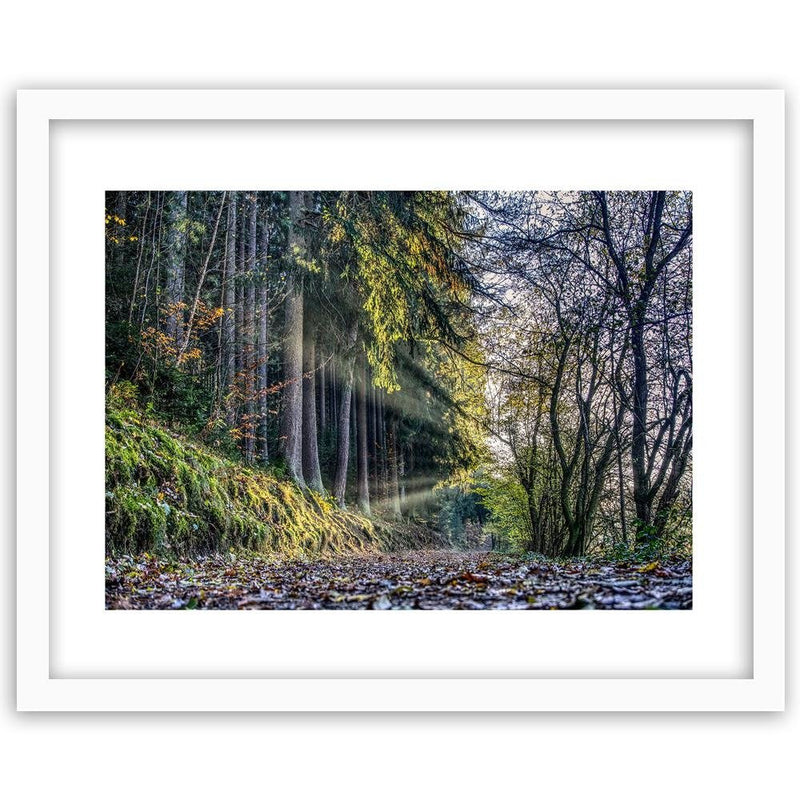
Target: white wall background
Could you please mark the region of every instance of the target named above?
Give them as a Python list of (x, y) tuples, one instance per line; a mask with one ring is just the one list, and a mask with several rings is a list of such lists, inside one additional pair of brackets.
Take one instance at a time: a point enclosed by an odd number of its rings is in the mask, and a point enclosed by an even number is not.
[[(6, 304), (0, 316), (8, 379), (0, 400), (5, 477), (1, 502), (8, 524), (3, 549), (0, 684), (0, 784), (10, 797), (35, 798), (67, 793), (82, 797), (235, 797), (256, 793), (273, 797), (512, 797), (522, 794), (563, 798), (692, 797), (784, 797), (796, 783), (796, 740), (800, 739), (800, 723), (792, 689), (797, 676), (796, 633), (797, 594), (789, 581), (789, 710), (783, 715), (451, 715), (447, 716), (19, 715), (14, 710), (13, 387), (14, 295), (14, 90), (18, 88), (306, 87), (785, 88), (788, 93), (789, 231), (800, 221), (792, 200), (798, 179), (793, 147), (800, 76), (796, 63), (796, 33), (784, 2), (765, 0), (743, 13), (730, 5), (680, 0), (657, 4), (611, 0), (551, 4), (414, 0), (395, 5), (372, 2), (284, 2), (278, 7), (232, 0), (225, 3), (152, 2), (117, 3), (74, 0), (70, 3), (15, 2), (5, 11), (1, 49), (3, 125), (0, 245), (5, 255), (0, 294)], [(790, 400), (796, 396), (796, 357), (790, 356)], [(788, 569), (797, 572), (797, 548), (790, 547)], [(797, 428), (790, 424), (790, 451), (796, 452)], [(797, 281), (790, 278), (790, 299), (797, 305)], [(798, 344), (790, 313), (791, 350)], [(789, 497), (800, 488), (790, 473)]]

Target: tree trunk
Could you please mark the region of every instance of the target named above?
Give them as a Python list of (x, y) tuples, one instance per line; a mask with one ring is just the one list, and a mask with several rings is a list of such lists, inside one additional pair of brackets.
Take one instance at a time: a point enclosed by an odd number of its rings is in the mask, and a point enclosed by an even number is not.
[(662, 539), (670, 519), (670, 512), (679, 495), (680, 482), (687, 468), (692, 450), (693, 436), (689, 435), (681, 444), (679, 454), (673, 460), (671, 470), (654, 515), (655, 536)]
[(354, 348), (357, 337), (357, 326), (354, 322), (349, 327), (346, 344), (348, 351), (344, 356), (343, 362), (335, 372), (339, 380), (345, 382), (340, 386), (339, 393), (338, 418), (336, 423), (337, 433), (337, 441), (336, 464), (333, 493), (339, 506), (344, 509), (350, 453), (352, 404), (354, 373), (354, 355), (350, 351)]
[(341, 396), (338, 414), (338, 428), (337, 447), (336, 470), (334, 482), (334, 495), (340, 508), (345, 508), (345, 498), (348, 468), (349, 464), (351, 402), (353, 390), (353, 370), (352, 363), (345, 375), (345, 383), (341, 390)]
[(223, 282), (223, 300), (224, 316), (223, 321), (225, 364), (224, 384), (227, 388), (227, 421), (230, 428), (235, 425), (236, 408), (235, 403), (236, 349), (235, 337), (236, 321), (236, 259), (237, 199), (236, 192), (231, 192), (228, 204), (226, 252), (225, 257), (225, 272)]
[(197, 314), (206, 277), (208, 273), (209, 266), (214, 250), (220, 222), (225, 205), (226, 192), (222, 192), (219, 209), (217, 214), (208, 249), (199, 274), (195, 292), (183, 338), (183, 343), (180, 349), (178, 359), (180, 364), (192, 340), (193, 328)]
[(367, 390), (368, 431), (369, 433), (368, 452), (369, 464), (369, 481), (371, 497), (374, 503), (379, 503), (378, 476), (377, 420), (377, 409), (375, 388), (370, 379)]
[(393, 415), (387, 427), (388, 473), (388, 483), (389, 505), (394, 518), (399, 519), (401, 515), (400, 481), (398, 457), (397, 436), (397, 422)]
[(400, 510), (402, 515), (407, 500), (406, 483), (407, 462), (404, 448), (400, 446), (397, 435), (395, 435), (395, 446), (397, 451), (396, 456), (398, 463), (399, 497), (400, 497)]
[[(622, 447), (620, 437), (620, 425), (622, 418), (617, 407), (621, 402), (618, 397), (618, 391), (612, 389), (612, 405), (615, 422), (614, 429), (615, 446), (618, 486), (618, 493), (621, 527), (621, 540), (623, 548), (627, 549), (628, 543), (625, 501), (625, 488), (622, 458)], [(611, 372), (616, 378), (616, 369), (614, 359), (614, 338), (616, 331), (612, 325), (610, 356)]]
[(324, 491), (321, 475), (318, 450), (318, 439), (316, 409), (316, 344), (315, 340), (316, 332), (313, 325), (310, 321), (311, 314), (305, 314), (304, 319), (305, 326), (303, 352), (303, 424), (302, 428), (303, 450), (303, 472), (307, 485), (312, 489), (320, 493)]
[(383, 390), (379, 390), (378, 397), (378, 441), (379, 463), (378, 475), (379, 485), (379, 493), (382, 501), (387, 501), (389, 497), (388, 462), (387, 453), (385, 400)]
[(368, 516), (370, 515), (368, 444), (369, 433), (368, 429), (366, 371), (362, 356), (357, 383), (357, 418), (356, 422), (357, 440), (357, 504), (362, 513)]
[(254, 460), (256, 431), (255, 393), (255, 274), (257, 251), (257, 202), (255, 192), (248, 197), (248, 214), (247, 221), (248, 229), (246, 266), (247, 280), (245, 294), (244, 326), (245, 330), (244, 347), (245, 394), (244, 447), (245, 459), (249, 464)]
[[(116, 195), (115, 206), (115, 215), (121, 220), (126, 221), (127, 213), (127, 192), (123, 191), (119, 191)], [(115, 246), (115, 267), (119, 274), (124, 267), (125, 243), (126, 236), (123, 236), (121, 241), (118, 241)]]
[(164, 331), (174, 349), (176, 357), (182, 344), (183, 328), (183, 300), (185, 277), (187, 201), (188, 192), (168, 192), (167, 210), (166, 251), (166, 284), (165, 289), (166, 315), (164, 325)]
[(339, 406), (339, 399), (338, 392), (339, 392), (338, 381), (342, 380), (338, 372), (335, 358), (332, 358), (330, 364), (330, 374), (327, 382), (329, 387), (331, 415), (331, 423), (333, 427), (334, 437), (338, 435), (338, 414), (336, 413)]
[(235, 280), (236, 304), (235, 346), (236, 372), (237, 419), (241, 412), (241, 404), (244, 399), (244, 376), (246, 371), (245, 352), (245, 284), (246, 262), (246, 220), (247, 214), (246, 203), (240, 197), (239, 206), (237, 236), (236, 281)]
[(258, 458), (264, 464), (268, 463), (269, 457), (268, 432), (268, 402), (267, 398), (268, 376), (268, 339), (269, 335), (268, 276), (269, 218), (265, 211), (262, 223), (261, 250), (261, 266), (260, 270), (257, 312), (258, 316), (257, 388), (258, 426)]
[[(152, 204), (150, 191), (148, 191), (144, 217), (141, 229), (141, 234), (139, 238), (139, 248), (133, 286), (129, 308), (128, 323), (132, 325), (133, 317), (138, 305), (141, 267), (146, 248), (147, 236), (147, 224)], [(147, 301), (146, 292), (146, 288), (143, 298), (145, 306)]]
[(323, 354), (319, 353), (318, 379), (319, 415), (319, 433), (323, 438), (326, 434), (327, 426), (326, 379), (326, 368)]
[[(284, 375), (283, 404), (281, 422), (281, 451), (289, 474), (301, 487), (305, 488), (302, 466), (302, 423), (303, 393), (302, 389), (303, 353), (303, 276), (296, 274), (296, 267), (292, 264), (287, 279), (285, 306), (285, 324), (282, 348)], [(290, 228), (288, 240), (290, 258), (294, 259), (301, 251), (302, 194), (298, 192), (289, 192), (290, 212)]]
[(534, 487), (529, 483), (523, 486), (526, 492), (527, 500), (529, 522), (531, 529), (531, 548), (533, 552), (543, 554), (543, 543), (541, 537), (541, 529), (539, 513), (534, 495)]
[[(631, 459), (634, 482), (634, 501), (636, 512), (636, 540), (638, 544), (645, 544), (651, 541), (653, 532), (651, 526), (652, 516), (647, 465), (647, 424), (648, 402), (647, 361), (644, 343), (644, 324), (642, 319), (638, 319), (631, 333), (631, 340), (634, 370), (633, 408), (632, 412), (633, 424), (632, 432)], [(643, 316), (645, 308), (640, 308), (636, 313)]]

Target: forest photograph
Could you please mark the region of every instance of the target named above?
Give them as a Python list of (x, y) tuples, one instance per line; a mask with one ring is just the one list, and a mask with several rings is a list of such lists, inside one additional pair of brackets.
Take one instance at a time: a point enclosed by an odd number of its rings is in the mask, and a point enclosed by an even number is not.
[(105, 197), (105, 605), (107, 609), (242, 610), (679, 610), (692, 608), (692, 193), (684, 190), (376, 191), (177, 190), (109, 190)]

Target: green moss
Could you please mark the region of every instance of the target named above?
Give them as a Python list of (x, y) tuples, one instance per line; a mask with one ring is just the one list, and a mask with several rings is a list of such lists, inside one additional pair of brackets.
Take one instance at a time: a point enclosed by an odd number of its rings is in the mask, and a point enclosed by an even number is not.
[(233, 548), (301, 557), (371, 549), (385, 549), (390, 543), (385, 531), (359, 515), (340, 510), (326, 497), (301, 492), (295, 484), (277, 478), (268, 471), (244, 467), (154, 423), (139, 411), (120, 402), (109, 402), (106, 420), (106, 541), (110, 554), (145, 551), (179, 556)]

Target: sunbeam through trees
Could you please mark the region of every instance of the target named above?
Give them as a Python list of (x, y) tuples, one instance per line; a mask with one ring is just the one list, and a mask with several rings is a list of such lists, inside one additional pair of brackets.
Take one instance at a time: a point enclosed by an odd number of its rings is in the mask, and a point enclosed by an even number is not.
[[(108, 607), (455, 608), (683, 608), (691, 605), (692, 489), (692, 196), (686, 191), (108, 191), (106, 198), (106, 562)], [(297, 563), (331, 561), (329, 586), (315, 578), (287, 593), (286, 574), (298, 575)], [(218, 569), (194, 569), (224, 555), (231, 558), (230, 592), (220, 601)], [(374, 562), (377, 576), (390, 566), (395, 576), (383, 586), (361, 575)], [(363, 591), (344, 591), (351, 564), (357, 564)], [(184, 576), (182, 586), (153, 578), (154, 572)], [(149, 580), (120, 580), (122, 567)], [(215, 584), (185, 578), (187, 568)], [(237, 565), (253, 579), (243, 583)]]

